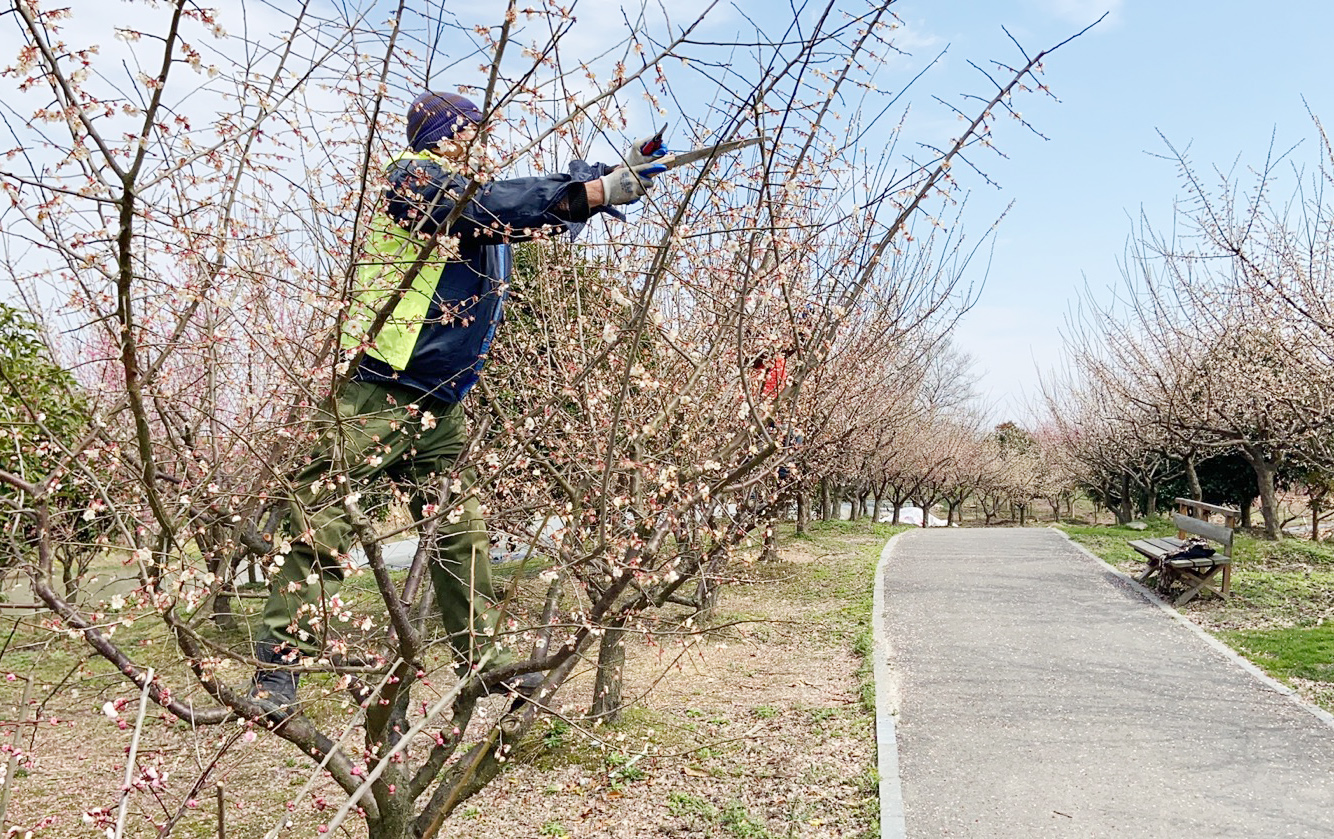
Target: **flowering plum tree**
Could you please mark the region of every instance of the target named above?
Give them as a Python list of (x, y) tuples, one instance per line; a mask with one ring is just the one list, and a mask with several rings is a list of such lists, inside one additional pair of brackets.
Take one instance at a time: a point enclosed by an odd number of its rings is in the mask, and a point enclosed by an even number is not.
[[(359, 818), (374, 839), (434, 836), (452, 811), (494, 779), (541, 713), (573, 715), (579, 703), (556, 693), (599, 644), (605, 661), (593, 712), (613, 711), (617, 645), (630, 632), (687, 642), (698, 631), (655, 618), (660, 607), (713, 585), (744, 534), (775, 515), (783, 485), (850, 431), (849, 395), (890, 379), (894, 357), (932, 331), (961, 299), (949, 258), (961, 242), (940, 217), (957, 187), (952, 166), (991, 145), (993, 125), (1040, 70), (1045, 51), (1009, 68), (951, 136), (896, 168), (860, 157), (856, 139), (879, 127), (875, 75), (900, 25), (884, 3), (833, 2), (802, 15), (803, 26), (730, 40), (713, 27), (712, 5), (692, 19), (667, 20), (651, 6), (594, 32), (561, 5), (541, 3), (466, 20), (442, 3), (251, 4), (213, 11), (186, 0), (144, 4), (105, 32), (86, 10), (17, 0), (5, 21), (22, 45), (2, 74), (11, 84), (10, 143), (0, 179), (7, 194), (5, 267), (87, 396), (86, 422), (51, 432), (42, 468), (0, 470), (10, 517), (34, 535), (6, 542), (5, 566), (21, 571), (50, 616), (45, 629), (71, 633), (167, 715), (199, 732), (229, 722), (290, 741), (315, 767), (292, 807), (327, 775), (343, 798), (314, 797), (320, 833)], [(491, 526), (528, 545), (544, 585), (534, 593), (517, 573), (504, 601), (499, 643), (518, 654), (499, 668), (460, 668), (423, 604), (423, 580), (437, 526), (459, 510), (459, 487), (441, 480), (418, 520), (403, 520), (400, 486), (360, 486), (335, 468), (326, 480), (355, 525), (366, 570), (346, 556), (343, 571), (362, 592), (318, 598), (311, 620), (325, 651), (294, 666), (311, 677), (301, 713), (275, 722), (240, 680), (254, 666), (248, 618), (230, 621), (240, 568), (273, 571), (292, 547), (293, 480), (315, 441), (315, 415), (358, 357), (337, 339), (355, 312), (353, 283), (407, 100), (424, 86), (463, 87), (489, 117), (468, 155), (469, 194), (496, 179), (552, 169), (598, 145), (620, 148), (677, 100), (710, 101), (709, 108), (675, 116), (674, 146), (763, 136), (760, 146), (666, 174), (630, 224), (592, 224), (577, 245), (531, 231), (513, 282), (514, 305), (471, 413), (474, 439), (454, 469), (473, 467)], [(53, 586), (53, 559), (78, 535), (58, 523), (88, 511), (106, 521), (105, 560), (133, 574), (115, 606), (79, 603)], [(218, 763), (208, 759), (181, 789), (155, 781), (142, 814), (168, 836)], [(487, 694), (512, 676), (542, 674), (533, 701), (498, 705)], [(390, 573), (384, 546), (413, 529), (420, 545), (407, 573)], [(755, 358), (784, 355), (785, 375), (757, 388)], [(403, 286), (370, 315), (359, 346), (370, 346)], [(452, 237), (425, 240), (405, 283), (435, 251), (448, 258)], [(129, 800), (148, 788), (127, 784), (112, 833), (123, 833)], [(195, 743), (221, 756), (237, 739), (199, 734)], [(153, 645), (120, 641), (134, 624), (154, 627)], [(36, 404), (19, 380), (19, 406)], [(751, 72), (730, 69), (743, 52)]]

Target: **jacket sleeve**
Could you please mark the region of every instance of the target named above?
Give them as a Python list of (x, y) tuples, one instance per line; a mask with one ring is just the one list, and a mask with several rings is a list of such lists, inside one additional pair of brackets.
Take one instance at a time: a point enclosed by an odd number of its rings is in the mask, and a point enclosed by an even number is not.
[[(466, 242), (523, 241), (544, 233), (559, 232), (580, 224), (604, 208), (590, 209), (584, 181), (568, 173), (547, 176), (510, 179), (483, 185), (468, 203), (459, 217), (451, 226), (451, 231)], [(397, 162), (389, 172), (390, 190), (386, 209), (389, 215), (402, 226), (430, 235), (438, 232), (467, 188), (468, 179), (449, 172), (434, 161), (411, 160)], [(589, 178), (602, 174), (603, 165), (597, 163), (596, 168), (583, 164)]]

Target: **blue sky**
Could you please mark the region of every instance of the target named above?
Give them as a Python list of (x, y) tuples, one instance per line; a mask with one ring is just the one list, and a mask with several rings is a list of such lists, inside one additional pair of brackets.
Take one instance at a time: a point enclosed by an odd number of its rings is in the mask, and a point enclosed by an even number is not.
[[(892, 7), (906, 24), (896, 42), (911, 55), (887, 62), (876, 81), (882, 90), (896, 90), (944, 49), (945, 56), (904, 99), (913, 103), (910, 139), (944, 140), (960, 125), (932, 96), (940, 96), (971, 112), (976, 106), (956, 98), (962, 93), (989, 94), (990, 83), (967, 63), (1022, 60), (1002, 26), (1032, 52), (1066, 39), (1108, 11), (1108, 19), (1049, 58), (1044, 79), (1061, 101), (1030, 94), (1015, 104), (1048, 140), (1037, 138), (1009, 119), (999, 119), (997, 142), (1009, 158), (977, 157), (1000, 191), (973, 179), (965, 224), (972, 239), (981, 236), (1009, 202), (1015, 205), (997, 233), (992, 259), (976, 258), (968, 270), (972, 281), (987, 280), (979, 303), (960, 323), (956, 343), (977, 358), (982, 393), (994, 402), (996, 419), (1024, 419), (1027, 402), (1037, 395), (1038, 371), (1058, 365), (1063, 323), (1085, 283), (1102, 299), (1122, 280), (1118, 263), (1141, 210), (1155, 226), (1168, 227), (1182, 185), (1159, 132), (1189, 154), (1199, 169), (1260, 166), (1272, 140), (1280, 151), (1300, 143), (1293, 160), (1310, 163), (1320, 151), (1303, 96), (1315, 115), (1334, 120), (1334, 94), (1329, 80), (1334, 28), (1334, 4), (1313, 1), (1258, 4), (1224, 0), (900, 0)], [(569, 55), (595, 55), (624, 36), (621, 6), (638, 7), (638, 0), (581, 0), (578, 25), (567, 45)], [(790, 0), (734, 0), (743, 13), (773, 26), (790, 17)], [(719, 35), (748, 29), (741, 12), (726, 0), (719, 1), (708, 18)], [(438, 69), (456, 81), (480, 81), (474, 55), (465, 48)], [(504, 6), (503, 0), (487, 0), (457, 13), (493, 23)], [(707, 7), (709, 0), (674, 0), (670, 16), (679, 23)], [(648, 132), (660, 119), (632, 101), (632, 132)], [(77, 25), (105, 29), (115, 21), (103, 14), (75, 17)], [(857, 0), (842, 0), (846, 8), (860, 8)], [(236, 10), (224, 7), (230, 25)], [(121, 43), (107, 39), (109, 51)]]
[[(1310, 163), (1320, 151), (1305, 101), (1316, 116), (1334, 121), (1334, 100), (1329, 73), (1334, 45), (1334, 4), (1311, 2), (1252, 3), (1187, 0), (909, 0), (894, 5), (912, 37), (914, 57), (924, 62), (948, 45), (947, 57), (912, 96), (916, 108), (940, 110), (927, 96), (986, 91), (987, 83), (965, 62), (1014, 61), (1018, 54), (1000, 27), (1004, 26), (1031, 52), (1053, 45), (1109, 11), (1107, 20), (1047, 60), (1045, 79), (1060, 103), (1032, 96), (1016, 105), (1050, 140), (1044, 141), (1002, 119), (997, 143), (1010, 159), (990, 161), (985, 170), (1003, 186), (1000, 191), (974, 184), (967, 227), (980, 233), (1011, 199), (1015, 207), (1001, 225), (981, 302), (960, 323), (957, 344), (977, 358), (981, 390), (995, 401), (997, 418), (1023, 417), (1025, 404), (1038, 390), (1038, 368), (1051, 368), (1058, 360), (1063, 323), (1085, 282), (1102, 299), (1122, 280), (1118, 264), (1141, 209), (1155, 226), (1170, 226), (1181, 184), (1174, 164), (1154, 156), (1169, 153), (1159, 133), (1188, 153), (1198, 169), (1262, 166), (1272, 135), (1279, 151), (1300, 143), (1293, 160)], [(984, 259), (969, 268), (977, 280), (987, 268)]]

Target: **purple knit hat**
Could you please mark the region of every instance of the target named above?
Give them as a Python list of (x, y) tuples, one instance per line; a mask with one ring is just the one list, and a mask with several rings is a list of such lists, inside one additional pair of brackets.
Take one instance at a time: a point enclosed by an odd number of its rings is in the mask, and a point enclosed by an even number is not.
[(418, 152), (433, 148), (442, 140), (451, 138), (464, 126), (480, 124), (483, 115), (473, 102), (460, 94), (431, 92), (427, 91), (418, 96), (408, 108), (406, 132), (410, 147)]

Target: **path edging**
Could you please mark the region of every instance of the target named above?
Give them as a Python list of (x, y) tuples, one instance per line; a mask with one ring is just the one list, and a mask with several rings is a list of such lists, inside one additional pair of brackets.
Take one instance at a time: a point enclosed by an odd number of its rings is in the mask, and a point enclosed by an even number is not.
[(891, 536), (882, 549), (874, 577), (872, 628), (873, 638), (872, 652), (875, 693), (877, 759), (880, 811), (880, 839), (907, 839), (897, 743), (896, 718), (899, 711), (899, 683), (897, 675), (890, 665), (892, 651), (885, 626), (885, 570), (897, 541), (912, 530), (906, 530)]
[(1296, 690), (1267, 674), (1260, 668), (1159, 597), (1152, 591), (1081, 544), (1072, 539), (1068, 533), (1058, 527), (1048, 527), (1058, 533), (1071, 545), (1084, 555), (1100, 564), (1148, 601), (1159, 608), (1174, 620), (1182, 624), (1226, 659), (1250, 675), (1263, 686), (1283, 696), (1334, 731), (1334, 715), (1303, 698)]

